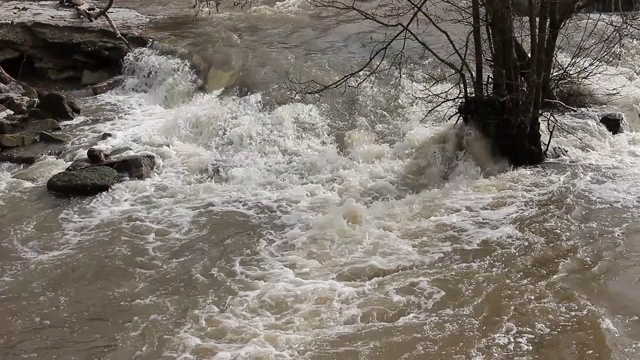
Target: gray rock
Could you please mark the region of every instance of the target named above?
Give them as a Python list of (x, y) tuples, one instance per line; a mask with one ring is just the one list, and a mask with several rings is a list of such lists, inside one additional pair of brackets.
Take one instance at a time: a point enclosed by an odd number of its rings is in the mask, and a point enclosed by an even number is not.
[(100, 83), (91, 86), (92, 94), (97, 95), (102, 94), (114, 89), (120, 86), (124, 83), (125, 77), (123, 76), (117, 76), (110, 79)]
[(62, 146), (46, 144), (35, 144), (30, 146), (7, 149), (0, 150), (0, 162), (7, 162), (17, 164), (21, 164), (30, 165), (35, 163), (40, 158), (44, 156), (59, 156), (62, 152)]
[(156, 165), (156, 160), (154, 155), (134, 155), (125, 157), (106, 161), (100, 164), (102, 166), (108, 166), (120, 173), (126, 173), (131, 178), (141, 179), (149, 177), (152, 175)]
[(65, 137), (60, 135), (45, 131), (38, 132), (39, 136), (39, 141), (47, 143), (62, 144), (66, 143), (69, 140)]
[[(117, 73), (121, 69), (123, 57), (130, 51), (127, 45), (112, 32), (107, 21), (96, 21), (90, 22), (78, 16), (76, 10), (72, 7), (59, 6), (57, 1), (30, 1), (2, 0), (0, 4), (0, 62), (3, 58), (12, 59), (25, 55), (37, 72), (50, 80), (82, 80), (84, 69), (97, 69), (104, 70), (111, 74)], [(146, 39), (131, 35), (143, 28), (149, 19), (133, 10), (114, 7), (110, 9), (109, 15), (124, 37), (128, 38), (133, 47), (147, 46)], [(95, 77), (91, 82), (107, 79)]]
[(107, 191), (114, 185), (119, 182), (121, 178), (117, 171), (109, 167), (103, 166), (96, 166), (75, 171), (67, 171), (56, 174), (47, 182), (47, 188), (50, 192), (66, 195), (75, 195), (86, 196), (95, 195), (99, 193)]
[(0, 84), (0, 94), (9, 93), (11, 92), (11, 90), (8, 86), (1, 83)]
[(6, 120), (0, 120), (0, 134), (11, 134), (20, 131), (20, 127), (18, 123), (12, 121)]
[[(128, 156), (104, 161), (99, 163), (100, 166), (106, 166), (114, 169), (119, 173), (125, 174), (130, 178), (141, 179), (146, 178), (152, 175), (156, 165), (156, 160), (154, 155), (131, 155), (133, 156)], [(97, 166), (88, 159), (75, 160), (65, 171), (76, 171), (90, 167)]]
[(10, 89), (10, 92), (21, 95), (25, 94), (25, 89), (19, 84), (15, 82), (12, 82), (8, 84), (8, 88)]
[(99, 164), (109, 159), (110, 156), (111, 155), (103, 150), (95, 148), (90, 148), (87, 152), (87, 157), (90, 163), (97, 164)]
[(84, 70), (82, 75), (81, 82), (84, 85), (94, 85), (108, 80), (112, 76), (106, 71), (100, 70), (93, 72), (88, 70)]
[(34, 119), (46, 119), (51, 117), (48, 113), (41, 109), (36, 107), (28, 111), (28, 117)]
[(31, 99), (25, 96), (18, 95), (12, 94), (3, 94), (0, 97), (0, 103), (10, 110), (14, 112), (14, 114), (26, 114), (29, 110), (37, 105), (37, 100)]
[(101, 140), (106, 140), (114, 136), (112, 135), (114, 134), (108, 133), (103, 133), (100, 137)]
[(11, 134), (28, 131), (30, 132), (51, 131), (56, 131), (61, 129), (59, 123), (52, 119), (36, 119), (32, 120), (21, 118), (23, 119), (11, 120), (7, 119), (3, 120), (0, 120), (0, 134)]
[(45, 95), (40, 98), (40, 103), (38, 104), (38, 108), (51, 115), (54, 119), (59, 120), (72, 120), (74, 117), (74, 112), (69, 105), (66, 97), (59, 93), (53, 92)]
[(18, 134), (8, 134), (0, 135), (0, 148), (11, 148), (31, 145), (37, 143), (39, 140), (39, 135), (32, 133), (22, 133)]

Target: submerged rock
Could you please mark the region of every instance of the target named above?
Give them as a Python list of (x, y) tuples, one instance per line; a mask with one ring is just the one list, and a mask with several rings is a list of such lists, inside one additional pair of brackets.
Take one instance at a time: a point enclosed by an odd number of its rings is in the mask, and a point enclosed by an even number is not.
[(558, 146), (555, 146), (549, 150), (547, 154), (547, 158), (550, 159), (557, 159), (562, 157), (566, 157), (568, 156), (568, 152), (567, 150), (563, 148)]
[(114, 185), (119, 182), (121, 178), (117, 171), (109, 167), (103, 166), (96, 166), (71, 172), (69, 171), (62, 172), (53, 176), (47, 183), (47, 189), (52, 192), (65, 195), (80, 195), (84, 196), (95, 195), (99, 193), (107, 191)]
[(610, 132), (614, 135), (625, 132), (626, 121), (622, 113), (606, 113), (600, 116), (600, 121), (607, 129)]

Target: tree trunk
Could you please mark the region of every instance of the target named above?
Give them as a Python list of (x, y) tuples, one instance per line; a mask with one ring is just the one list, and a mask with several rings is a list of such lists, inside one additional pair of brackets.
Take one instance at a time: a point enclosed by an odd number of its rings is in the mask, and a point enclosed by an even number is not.
[(475, 96), (483, 96), (484, 94), (483, 57), (482, 40), (481, 28), (480, 9), (479, 0), (472, 0), (473, 33), (473, 40), (474, 44), (476, 72), (475, 76), (474, 93)]

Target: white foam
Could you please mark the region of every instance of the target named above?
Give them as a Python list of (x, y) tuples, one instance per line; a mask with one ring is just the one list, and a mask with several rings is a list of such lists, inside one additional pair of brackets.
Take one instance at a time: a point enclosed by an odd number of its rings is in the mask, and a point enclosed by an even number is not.
[[(87, 136), (106, 131), (116, 134), (104, 146), (152, 152), (159, 158), (158, 175), (142, 181), (127, 182), (87, 202), (65, 210), (60, 219), (65, 233), (61, 248), (67, 251), (95, 239), (94, 232), (106, 223), (125, 227), (132, 223), (144, 224), (151, 235), (162, 230), (163, 238), (142, 233), (148, 252), (147, 260), (168, 266), (177, 262), (159, 244), (178, 244), (208, 234), (195, 221), (208, 211), (234, 210), (249, 214), (268, 229), (250, 256), (233, 258), (234, 290), (222, 305), (205, 295), (166, 350), (166, 355), (182, 359), (237, 359), (248, 358), (297, 359), (313, 349), (313, 341), (368, 330), (423, 322), (435, 315), (429, 312), (447, 294), (425, 270), (455, 251), (480, 248), (485, 243), (509, 247), (525, 241), (542, 241), (516, 224), (536, 212), (537, 202), (552, 197), (555, 191), (571, 191), (575, 198), (587, 197), (596, 204), (637, 207), (640, 190), (630, 187), (640, 174), (640, 138), (635, 132), (612, 137), (596, 121), (567, 115), (560, 119), (570, 132), (581, 134), (581, 140), (561, 131), (555, 143), (568, 149), (570, 157), (556, 161), (566, 170), (550, 170), (543, 167), (505, 172), (504, 163), (492, 158), (477, 134), (461, 134), (455, 127), (420, 123), (420, 105), (401, 97), (410, 107), (387, 121), (386, 130), (399, 140), (383, 142), (375, 126), (364, 126), (345, 135), (345, 151), (339, 151), (330, 130), (333, 121), (317, 105), (294, 103), (266, 110), (260, 93), (241, 98), (206, 94), (193, 95), (193, 78), (183, 63), (144, 50), (134, 53), (126, 67), (130, 78), (122, 89), (99, 96), (95, 101), (117, 110), (113, 121), (86, 127)], [(519, 334), (506, 328), (494, 337), (496, 344), (526, 352), (534, 346), (529, 333)], [(438, 121), (452, 109), (444, 109), (431, 120)], [(194, 271), (191, 275), (202, 284), (202, 274)], [(461, 138), (471, 153), (467, 155), (460, 146)], [(375, 101), (383, 90), (367, 94)], [(407, 83), (407, 92), (416, 89)]]

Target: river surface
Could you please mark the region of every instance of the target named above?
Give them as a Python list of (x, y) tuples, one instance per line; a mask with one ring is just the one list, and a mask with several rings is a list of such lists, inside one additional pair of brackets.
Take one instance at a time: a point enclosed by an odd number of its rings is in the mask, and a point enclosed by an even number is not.
[[(621, 56), (621, 63), (592, 78), (592, 87), (620, 86), (622, 92), (603, 107), (559, 117), (567, 131), (558, 131), (553, 144), (567, 148), (569, 155), (534, 168), (506, 171), (501, 161), (489, 157), (482, 140), (473, 134), (465, 135), (469, 151), (458, 151), (446, 108), (425, 118), (429, 106), (419, 99), (423, 88), (407, 79), (393, 89), (368, 83), (357, 91), (329, 95), (315, 103), (286, 98), (289, 74), (332, 78), (367, 58), (369, 27), (313, 8), (301, 0), (258, 3), (245, 11), (223, 8), (222, 14), (193, 18), (188, 1), (121, 1), (155, 18), (147, 32), (160, 40), (192, 51), (240, 73), (239, 93), (198, 94), (189, 65), (146, 49), (131, 54), (125, 65), (128, 80), (122, 88), (84, 101), (85, 115), (73, 121), (74, 140), (63, 159), (46, 158), (29, 168), (0, 164), (0, 359), (312, 359), (640, 359), (640, 186), (640, 137), (637, 118), (640, 90), (633, 42)], [(44, 183), (87, 149), (85, 145), (105, 131), (116, 135), (98, 145), (106, 149), (129, 147), (135, 152), (151, 152), (160, 160), (156, 175), (146, 180), (125, 182), (98, 197), (66, 199), (47, 194)], [(631, 131), (613, 137), (593, 119), (600, 111), (619, 110), (626, 112)]]

